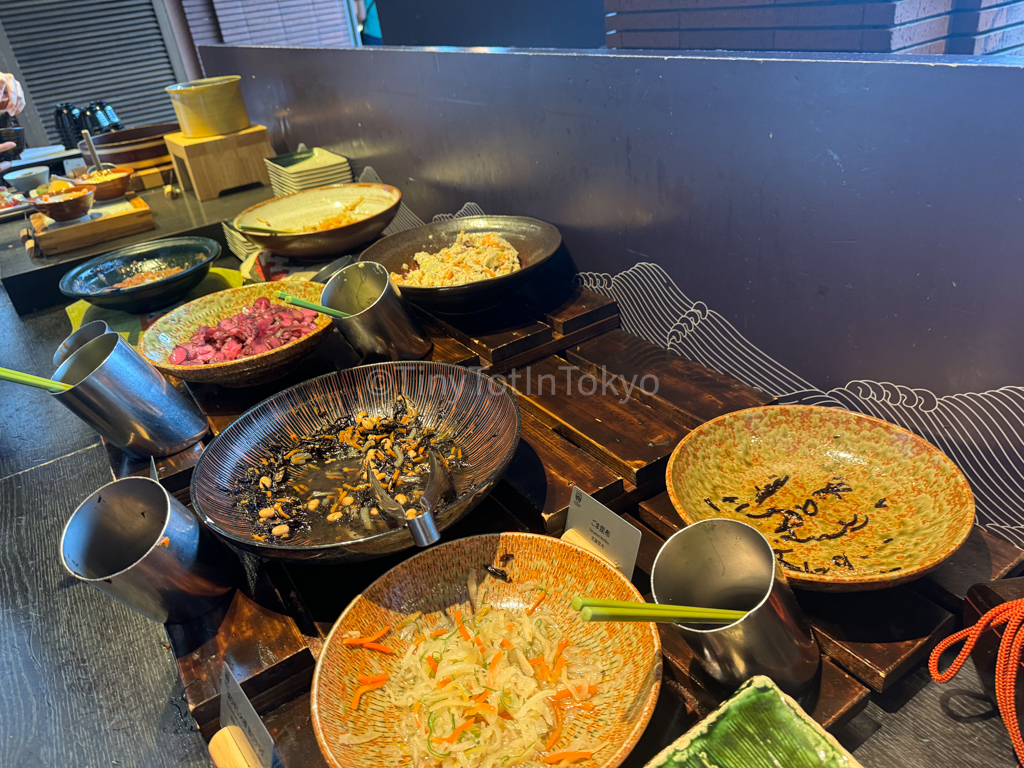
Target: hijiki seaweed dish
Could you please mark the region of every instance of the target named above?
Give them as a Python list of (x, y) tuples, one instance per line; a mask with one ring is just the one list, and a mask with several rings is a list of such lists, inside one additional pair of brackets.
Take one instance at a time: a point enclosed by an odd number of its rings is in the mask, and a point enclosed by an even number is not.
[[(860, 546), (855, 553), (840, 552), (823, 558), (820, 551), (810, 551), (806, 545), (831, 541), (837, 542), (837, 549), (844, 549), (841, 541), (870, 526), (873, 512), (888, 508), (887, 498), (881, 497), (866, 506), (859, 502), (837, 505), (855, 490), (840, 477), (832, 477), (815, 487), (790, 476), (770, 475), (764, 485), (757, 485), (744, 496), (724, 496), (715, 499), (705, 498), (704, 503), (717, 513), (729, 508), (735, 516), (759, 528), (771, 542), (777, 560), (784, 570), (824, 576), (835, 569), (846, 572), (856, 572), (861, 561), (871, 559), (872, 553)], [(902, 566), (893, 566), (876, 572), (893, 573), (902, 570)], [(880, 541), (883, 546), (893, 542), (893, 536)]]
[(938, 565), (964, 542), (973, 524), (974, 506), (969, 484), (953, 462), (928, 442), (904, 429), (873, 418), (835, 408), (787, 405), (748, 409), (719, 417), (691, 432), (678, 445), (669, 462), (668, 484), (673, 503), (687, 521), (721, 517), (743, 521), (758, 529), (770, 543), (780, 568), (806, 588), (836, 589), (877, 587), (913, 578)]
[(416, 513), (429, 476), (429, 450), (434, 447), (456, 479), (458, 469), (469, 465), (453, 435), (441, 435), (425, 423), (414, 404), (401, 395), (381, 414), (347, 414), (332, 420), (322, 413), (323, 425), (311, 434), (289, 434), (288, 439), (265, 447), (268, 455), (249, 465), (231, 490), (237, 510), (252, 523), (254, 540), (286, 542), (302, 534), (305, 543), (323, 543), (360, 539), (395, 528), (398, 524), (383, 513), (365, 472), (370, 467), (386, 493), (401, 505), (409, 517)]

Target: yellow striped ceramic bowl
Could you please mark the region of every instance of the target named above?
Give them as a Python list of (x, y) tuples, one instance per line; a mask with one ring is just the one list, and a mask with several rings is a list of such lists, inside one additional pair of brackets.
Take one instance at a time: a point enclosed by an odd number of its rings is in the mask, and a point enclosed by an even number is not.
[(849, 591), (883, 588), (920, 577), (950, 557), (966, 541), (974, 522), (974, 499), (967, 480), (953, 462), (933, 445), (906, 429), (875, 418), (837, 408), (792, 405), (746, 409), (715, 418), (689, 433), (672, 453), (667, 470), (668, 491), (675, 507), (687, 523), (709, 518), (734, 518), (757, 527), (768, 539), (788, 579), (798, 588)]

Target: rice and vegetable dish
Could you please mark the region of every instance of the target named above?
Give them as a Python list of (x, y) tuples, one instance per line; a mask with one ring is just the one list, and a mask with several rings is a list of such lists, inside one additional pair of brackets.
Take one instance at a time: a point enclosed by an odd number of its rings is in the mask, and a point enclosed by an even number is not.
[[(399, 708), (399, 721), (394, 727), (402, 741), (393, 747), (394, 765), (476, 768), (569, 766), (588, 759), (609, 745), (591, 738), (581, 718), (602, 706), (613, 692), (601, 684), (607, 672), (596, 655), (571, 645), (562, 628), (545, 609), (546, 590), (534, 580), (517, 585), (527, 609), (503, 607), (487, 602), (488, 575), (478, 587), (476, 571), (469, 573), (471, 603), (477, 608), (465, 617), (456, 607), (428, 617), (417, 611), (396, 628), (385, 627), (367, 637), (347, 636), (341, 643), (381, 655), (383, 671), (353, 680), (349, 707), (357, 710), (365, 696), (383, 696)], [(366, 743), (382, 735), (374, 732), (349, 735), (349, 744)], [(620, 657), (611, 665), (621, 668), (623, 661)]]
[(454, 243), (435, 254), (420, 252), (414, 256), (416, 264), (411, 267), (407, 264), (403, 273), (392, 273), (391, 278), (399, 285), (415, 287), (445, 287), (465, 284), (490, 278), (506, 276), (521, 269), (518, 252), (506, 239), (494, 233), (468, 233), (461, 231)]

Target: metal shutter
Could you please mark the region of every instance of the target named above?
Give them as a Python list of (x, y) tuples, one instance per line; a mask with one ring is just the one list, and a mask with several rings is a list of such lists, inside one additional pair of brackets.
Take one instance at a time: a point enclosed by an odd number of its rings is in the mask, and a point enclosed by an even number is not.
[(194, 46), (224, 43), (221, 33), (213, 0), (182, 0), (181, 5), (188, 23), (189, 30), (193, 38)]
[(160, 24), (152, 0), (3, 0), (0, 6), (0, 21), (20, 70), (31, 104), (37, 111), (51, 141), (58, 143), (52, 115), (56, 102), (71, 101), (81, 107), (96, 99), (104, 99), (113, 106), (126, 127), (173, 120), (175, 115), (169, 98), (163, 89), (179, 80), (168, 52), (168, 30)]
[(346, 0), (212, 0), (224, 43), (235, 45), (263, 45), (341, 47), (353, 47), (355, 21)]

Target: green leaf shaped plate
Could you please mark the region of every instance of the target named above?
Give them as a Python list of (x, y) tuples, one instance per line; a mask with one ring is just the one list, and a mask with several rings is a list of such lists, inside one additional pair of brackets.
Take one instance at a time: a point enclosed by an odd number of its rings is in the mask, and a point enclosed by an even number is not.
[(645, 768), (788, 768), (861, 768), (860, 764), (831, 735), (826, 732), (790, 697), (781, 691), (767, 676), (756, 676), (749, 680), (729, 699), (700, 723), (656, 756)]

